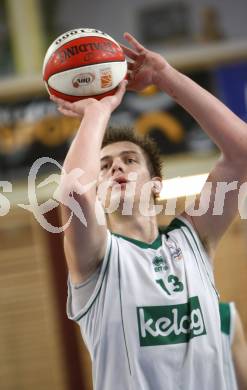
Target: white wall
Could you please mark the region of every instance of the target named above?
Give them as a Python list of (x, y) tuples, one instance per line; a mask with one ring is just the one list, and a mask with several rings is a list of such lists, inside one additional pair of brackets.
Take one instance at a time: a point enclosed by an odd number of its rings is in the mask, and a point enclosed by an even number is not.
[[(59, 0), (56, 13), (56, 24), (58, 28), (58, 34), (73, 28), (82, 27), (91, 27), (100, 29), (113, 36), (116, 40), (121, 40), (123, 31), (128, 31), (138, 36), (137, 14), (139, 9), (143, 7), (173, 1), (171, 0), (105, 0)], [(247, 36), (247, 0), (183, 0), (187, 4), (191, 6), (191, 19), (192, 21), (191, 30), (197, 33), (200, 29), (200, 14), (204, 6), (212, 5), (218, 9), (220, 16), (221, 24), (222, 28), (226, 35), (230, 37)]]

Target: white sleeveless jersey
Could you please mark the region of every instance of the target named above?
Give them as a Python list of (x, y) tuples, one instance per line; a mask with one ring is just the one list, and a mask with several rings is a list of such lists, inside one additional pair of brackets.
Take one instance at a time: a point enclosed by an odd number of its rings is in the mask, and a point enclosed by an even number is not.
[(235, 324), (236, 310), (234, 302), (226, 303), (220, 302), (220, 308), (221, 328), (222, 338), (223, 358), (224, 374), (227, 386), (226, 385), (227, 390), (237, 390), (238, 388), (237, 383), (233, 361), (232, 354), (232, 345), (235, 329)]
[(85, 307), (72, 314), (71, 287), (69, 283), (67, 310), (69, 318), (76, 321), (80, 326), (82, 335), (91, 355), (93, 370), (94, 390), (227, 390), (224, 375), (222, 342), (221, 333), (218, 296), (215, 289), (211, 264), (195, 231), (188, 221), (180, 217), (175, 219), (157, 238), (152, 244), (148, 244), (108, 232), (107, 250), (94, 292)]

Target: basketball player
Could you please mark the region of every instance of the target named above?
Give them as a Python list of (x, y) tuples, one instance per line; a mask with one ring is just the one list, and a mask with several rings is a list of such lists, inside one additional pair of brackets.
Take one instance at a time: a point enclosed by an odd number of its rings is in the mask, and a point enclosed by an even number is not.
[[(150, 145), (127, 132), (111, 132), (104, 135), (111, 114), (121, 102), (127, 83), (122, 82), (116, 94), (97, 101), (91, 98), (74, 103), (70, 103), (54, 98), (61, 112), (66, 115), (82, 117), (81, 123), (64, 162), (64, 169), (68, 173), (79, 167), (84, 173), (76, 180), (69, 180), (64, 175), (61, 181), (62, 197), (72, 196), (84, 213), (87, 225), (74, 218), (64, 235), (64, 247), (69, 270), (68, 299), (68, 317), (78, 323), (92, 359), (94, 390), (179, 390), (223, 390), (227, 389), (224, 371), (218, 296), (214, 285), (212, 252), (238, 211), (238, 188), (247, 179), (247, 125), (218, 100), (187, 77), (171, 67), (162, 56), (143, 47), (134, 37), (127, 33), (123, 35), (131, 47), (122, 46), (129, 59), (128, 89), (140, 91), (152, 83), (169, 95), (190, 113), (222, 152), (222, 156), (210, 173), (207, 183), (212, 183), (210, 202), (207, 208), (206, 196), (201, 196), (202, 215), (187, 209), (166, 228), (159, 232), (155, 215), (155, 200), (161, 189), (161, 177), (157, 156)], [(71, 210), (62, 205), (62, 219), (66, 222)], [(107, 225), (102, 223), (100, 201), (104, 204)], [(225, 182), (222, 197), (215, 193), (221, 182)], [(223, 214), (215, 212), (224, 198)], [(97, 182), (87, 191), (82, 191), (87, 184)]]
[(229, 389), (233, 389), (237, 388), (240, 390), (247, 390), (247, 373), (246, 369), (247, 355), (247, 345), (240, 316), (234, 303), (234, 302), (227, 303), (219, 302), (220, 311), (221, 325), (222, 339), (223, 355), (225, 378)]

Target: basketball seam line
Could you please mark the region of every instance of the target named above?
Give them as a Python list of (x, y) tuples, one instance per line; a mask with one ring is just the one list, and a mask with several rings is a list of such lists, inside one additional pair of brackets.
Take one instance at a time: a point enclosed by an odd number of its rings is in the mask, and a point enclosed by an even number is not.
[[(96, 63), (82, 65), (84, 64), (82, 64), (80, 67), (90, 66), (99, 65), (107, 63), (117, 62), (120, 63), (125, 61), (125, 59), (120, 61), (118, 60), (107, 61)], [(65, 69), (61, 71), (56, 72), (50, 75), (47, 81), (45, 80), (48, 84), (48, 82), (49, 78), (54, 75), (68, 71), (74, 69), (78, 68), (78, 64), (77, 66), (69, 68), (70, 69)]]
[[(59, 50), (64, 47), (68, 44), (73, 41), (76, 41), (82, 39), (91, 37), (96, 38), (101, 38), (99, 39), (103, 41), (105, 40), (109, 40), (115, 44), (116, 46), (121, 47), (118, 44), (113, 38), (109, 39), (108, 37), (95, 35), (89, 35), (91, 36), (76, 37), (73, 39), (63, 43), (62, 46), (57, 47), (55, 51), (58, 50)], [(52, 47), (52, 44), (56, 42), (56, 39), (51, 45)]]

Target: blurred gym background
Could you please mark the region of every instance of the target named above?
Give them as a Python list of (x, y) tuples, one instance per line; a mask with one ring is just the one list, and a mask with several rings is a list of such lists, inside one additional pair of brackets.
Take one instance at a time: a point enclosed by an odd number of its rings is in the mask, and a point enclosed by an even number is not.
[[(49, 157), (61, 164), (78, 125), (77, 121), (59, 115), (54, 105), (49, 100), (42, 81), (42, 62), (47, 48), (56, 37), (67, 30), (80, 27), (96, 28), (106, 32), (123, 43), (122, 32), (129, 31), (150, 48), (161, 52), (172, 65), (190, 76), (221, 99), (246, 122), (247, 118), (247, 0), (152, 0), (109, 0), (101, 1), (69, 0), (1, 0), (0, 5), (0, 224), (0, 385), (2, 390), (91, 390), (91, 363), (77, 326), (67, 319), (65, 312), (67, 271), (62, 246), (62, 234), (49, 232), (37, 218), (38, 206), (47, 211), (45, 217), (50, 226), (60, 227), (58, 208), (45, 203), (52, 198), (56, 183), (57, 166), (47, 162), (38, 172), (36, 184), (37, 199), (31, 200), (28, 193), (28, 176), (32, 165), (39, 157)], [(164, 163), (165, 186), (160, 200), (164, 205), (164, 211), (158, 218), (161, 225), (167, 224), (174, 217), (165, 212), (167, 206), (177, 198), (176, 211), (182, 209), (188, 199), (199, 191), (210, 169), (218, 157), (218, 151), (190, 116), (166, 96), (151, 87), (139, 94), (127, 93), (121, 106), (112, 117), (112, 123), (133, 125), (140, 133), (148, 133), (158, 142)], [(245, 200), (240, 213), (219, 246), (215, 268), (216, 282), (222, 301), (235, 301), (247, 333), (246, 281), (247, 277), (247, 209)]]

